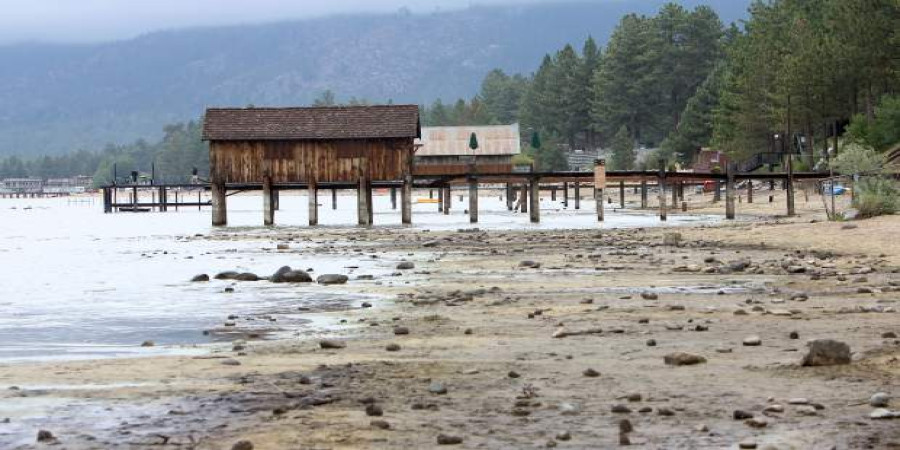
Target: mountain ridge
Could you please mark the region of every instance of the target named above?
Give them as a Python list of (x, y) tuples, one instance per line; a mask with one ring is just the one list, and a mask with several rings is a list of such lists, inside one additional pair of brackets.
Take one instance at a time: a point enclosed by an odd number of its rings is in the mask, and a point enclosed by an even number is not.
[[(336, 92), (341, 101), (353, 97), (379, 102), (428, 103), (439, 97), (448, 100), (474, 95), (487, 72), (497, 67), (511, 73), (531, 73), (544, 55), (568, 43), (579, 45), (591, 34), (603, 45), (623, 14), (631, 12), (650, 14), (665, 2), (661, 0), (643, 0), (636, 2), (590, 3), (586, 2), (546, 3), (512, 6), (474, 6), (466, 9), (422, 14), (358, 14), (260, 24), (208, 27), (152, 32), (132, 39), (96, 44), (50, 44), (28, 43), (0, 46), (0, 155), (60, 154), (81, 149), (98, 149), (107, 143), (159, 138), (164, 124), (197, 118), (207, 106), (279, 106), (307, 104), (326, 89)], [(687, 7), (710, 3), (726, 23), (741, 18), (748, 2), (687, 0), (679, 2)]]

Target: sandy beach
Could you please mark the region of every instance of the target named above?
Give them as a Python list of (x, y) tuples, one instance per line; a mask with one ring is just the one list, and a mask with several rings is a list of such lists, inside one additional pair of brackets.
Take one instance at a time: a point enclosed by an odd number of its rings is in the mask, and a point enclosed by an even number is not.
[[(870, 396), (879, 392), (900, 395), (899, 301), (897, 216), (847, 223), (825, 223), (814, 205), (793, 219), (771, 217), (779, 203), (740, 211), (760, 215), (753, 220), (712, 226), (611, 230), (449, 231), (280, 229), (265, 233), (236, 230), (191, 239), (285, 244), (281, 252), (346, 257), (349, 264), (364, 257), (413, 266), (372, 280), (353, 279), (333, 288), (336, 293), (376, 295), (379, 300), (316, 316), (325, 327), (302, 329), (293, 338), (271, 341), (250, 339), (214, 346), (202, 354), (82, 361), (5, 364), (0, 367), (1, 402), (8, 417), (0, 426), (3, 448), (189, 448), (193, 449), (520, 448), (612, 448), (626, 442), (637, 448), (892, 448), (900, 446), (898, 420), (871, 418)], [(835, 339), (850, 345), (853, 363), (826, 367), (801, 367), (808, 340)], [(665, 364), (665, 356), (679, 352), (699, 356), (706, 362), (681, 366)], [(263, 282), (213, 281), (209, 284), (241, 290)], [(233, 329), (252, 326), (253, 318), (235, 316)], [(39, 430), (49, 431), (43, 442), (36, 442)]]

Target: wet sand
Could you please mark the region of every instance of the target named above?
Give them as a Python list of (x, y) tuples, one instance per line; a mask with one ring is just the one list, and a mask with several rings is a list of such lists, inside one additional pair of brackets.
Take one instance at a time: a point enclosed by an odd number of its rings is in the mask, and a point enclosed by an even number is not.
[[(634, 430), (626, 435), (635, 448), (737, 448), (739, 442), (751, 441), (761, 448), (892, 448), (900, 446), (900, 421), (870, 419), (869, 397), (879, 391), (900, 397), (900, 341), (886, 333), (900, 333), (898, 281), (900, 217), (855, 222), (856, 228), (822, 222), (812, 206), (799, 217), (677, 229), (433, 232), (386, 230), (278, 230), (268, 234), (232, 232), (214, 239), (307, 242), (319, 250), (355, 260), (374, 256), (395, 263), (409, 259), (416, 267), (368, 282), (351, 281), (335, 291), (381, 296), (371, 307), (319, 314), (328, 330), (306, 329), (291, 339), (274, 342), (257, 341), (214, 347), (208, 355), (0, 365), (1, 386), (0, 403), (10, 422), (0, 424), (2, 448), (44, 448), (34, 440), (40, 428), (51, 432), (64, 448), (173, 448), (228, 449), (246, 439), (257, 449), (437, 448), (440, 434), (462, 440), (449, 448), (611, 448), (619, 445), (621, 420), (628, 420)], [(799, 367), (807, 339), (835, 338), (852, 346), (853, 364), (827, 367)], [(687, 352), (706, 357), (707, 363), (678, 367), (664, 365), (665, 354)], [(344, 348), (322, 349), (322, 338), (344, 343)], [(736, 409), (751, 414), (757, 421), (734, 420)], [(741, 345), (751, 335), (761, 338), (760, 346)], [(889, 406), (900, 410), (900, 399)]]

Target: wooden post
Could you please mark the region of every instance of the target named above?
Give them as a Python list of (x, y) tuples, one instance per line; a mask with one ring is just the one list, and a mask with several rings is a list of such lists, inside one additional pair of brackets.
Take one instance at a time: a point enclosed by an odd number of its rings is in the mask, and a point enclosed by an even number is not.
[(368, 214), (368, 224), (373, 226), (374, 222), (374, 214), (373, 191), (373, 185), (371, 177), (366, 177), (366, 202)]
[(620, 180), (619, 184), (620, 198), (620, 208), (624, 209), (625, 207), (625, 182)]
[(397, 209), (397, 191), (395, 187), (391, 187), (390, 190), (390, 198), (392, 207), (392, 211)]
[(370, 225), (367, 198), (367, 182), (365, 174), (360, 174), (358, 181), (357, 192), (358, 225), (363, 226)]
[(726, 168), (726, 220), (733, 220), (735, 217), (735, 194), (734, 177), (735, 168), (733, 163), (727, 163)]
[(713, 182), (714, 187), (714, 191), (713, 202), (716, 203), (720, 201), (721, 199), (721, 182), (717, 179)]
[(264, 220), (264, 225), (269, 226), (274, 225), (274, 206), (272, 192), (272, 183), (271, 176), (267, 175), (264, 175), (263, 180), (263, 198)]
[[(226, 189), (223, 181), (213, 178), (211, 184), (212, 206), (212, 226), (223, 226), (227, 224), (227, 202)], [(176, 191), (176, 209), (177, 211), (178, 198), (178, 194)]]
[(469, 213), (470, 223), (478, 223), (478, 183), (476, 177), (469, 177)]
[(581, 209), (580, 208), (580, 202), (581, 198), (580, 189), (580, 182), (575, 182), (574, 187), (574, 196), (575, 204), (574, 208), (577, 210)]
[(594, 194), (596, 206), (597, 219), (599, 222), (603, 222), (605, 218), (604, 203), (603, 205), (604, 192), (606, 181), (605, 159), (599, 159), (595, 161), (594, 172)]
[(791, 154), (786, 154), (787, 162), (786, 160), (787, 175), (785, 179), (787, 210), (787, 216), (795, 216), (794, 192), (793, 183), (793, 167)]
[(753, 182), (751, 179), (747, 179), (747, 199), (749, 204), (753, 204)]
[(556, 191), (557, 189), (555, 185), (553, 186), (551, 186), (551, 201), (556, 201), (557, 195), (556, 196), (557, 192)]
[(646, 179), (642, 177), (640, 185), (641, 208), (645, 210), (648, 206), (648, 190), (647, 183)]
[[(110, 188), (103, 188), (102, 191), (103, 205), (104, 213), (112, 213), (111, 197), (111, 193)], [(5, 194), (4, 197), (5, 199)]]
[(308, 200), (308, 220), (309, 226), (318, 226), (318, 189), (316, 180), (310, 179), (307, 192)]
[(522, 213), (527, 213), (529, 205), (528, 204), (529, 200), (528, 191), (528, 182), (522, 184), (521, 188), (520, 203), (520, 209)]
[(412, 175), (406, 174), (403, 180), (403, 184), (401, 190), (401, 218), (402, 224), (412, 224)]
[(272, 194), (273, 198), (273, 210), (276, 211), (280, 210), (280, 191), (276, 188), (275, 190), (274, 188)]
[(449, 215), (452, 204), (452, 197), (451, 188), (449, 184), (443, 188), (443, 211), (444, 215)]
[(434, 191), (433, 189), (429, 189), (429, 199), (434, 199)]
[(444, 208), (444, 188), (442, 187), (438, 189), (438, 212), (443, 212)]
[(563, 182), (563, 204), (564, 208), (568, 208), (569, 204), (568, 200), (569, 196), (568, 182)]
[(672, 183), (672, 205), (673, 209), (677, 208), (678, 202), (678, 182), (677, 181)]
[(540, 195), (539, 191), (540, 187), (540, 181), (537, 177), (531, 180), (530, 204), (530, 221), (533, 223), (540, 223)]
[(658, 178), (659, 188), (659, 213), (661, 221), (667, 221), (667, 216), (666, 193), (665, 191), (666, 187), (666, 161), (661, 159), (659, 162), (660, 166)]
[(514, 190), (512, 187), (511, 183), (506, 183), (505, 190), (506, 202), (506, 206), (509, 212), (513, 210), (514, 203)]
[(337, 209), (337, 191), (336, 187), (331, 189), (332, 205), (332, 209), (335, 210)]
[[(177, 190), (175, 193), (175, 200), (174, 204), (175, 206), (175, 210), (177, 213), (179, 206), (179, 193)], [(213, 194), (213, 200), (215, 196)], [(211, 187), (211, 192), (212, 190), (212, 185)]]

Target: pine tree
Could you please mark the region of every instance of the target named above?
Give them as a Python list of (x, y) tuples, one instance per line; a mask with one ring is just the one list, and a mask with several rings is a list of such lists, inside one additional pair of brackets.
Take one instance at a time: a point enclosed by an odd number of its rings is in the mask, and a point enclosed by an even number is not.
[(612, 153), (609, 163), (609, 170), (629, 170), (634, 168), (636, 157), (634, 149), (634, 142), (627, 127), (623, 125), (619, 129), (613, 138), (611, 147)]

